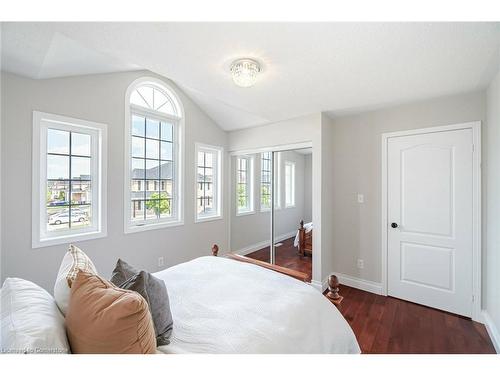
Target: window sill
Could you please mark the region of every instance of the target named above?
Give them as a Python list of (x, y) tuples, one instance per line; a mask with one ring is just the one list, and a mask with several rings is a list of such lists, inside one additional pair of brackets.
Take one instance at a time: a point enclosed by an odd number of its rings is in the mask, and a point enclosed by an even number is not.
[(222, 215), (218, 215), (216, 216), (198, 217), (195, 218), (195, 223), (200, 223), (214, 221), (221, 220), (223, 219)]
[(249, 211), (244, 211), (238, 212), (237, 211), (236, 216), (245, 216), (255, 214), (255, 211), (253, 210)]
[[(269, 212), (272, 210), (269, 208), (264, 208), (266, 209), (261, 209), (260, 212), (262, 213)], [(281, 210), (281, 207), (275, 207), (274, 210), (276, 211)]]
[(127, 234), (141, 232), (145, 231), (162, 229), (167, 228), (180, 226), (184, 225), (184, 221), (180, 220), (182, 221), (174, 221), (154, 223), (141, 225), (131, 225), (131, 223), (127, 223), (124, 229), (124, 233)]
[(102, 230), (100, 231), (95, 231), (76, 234), (70, 234), (62, 236), (54, 237), (50, 237), (43, 239), (37, 240), (33, 239), (32, 244), (32, 249), (40, 248), (57, 245), (66, 244), (77, 242), (102, 238), (107, 236), (107, 230)]

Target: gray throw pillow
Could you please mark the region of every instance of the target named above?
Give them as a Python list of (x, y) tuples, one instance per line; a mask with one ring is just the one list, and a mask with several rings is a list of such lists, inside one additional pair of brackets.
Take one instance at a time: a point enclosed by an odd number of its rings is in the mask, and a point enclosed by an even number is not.
[(169, 304), (169, 300), (167, 290), (164, 282), (145, 271), (138, 271), (119, 258), (112, 276), (111, 281), (120, 288), (135, 291), (145, 298), (151, 313), (154, 325), (157, 342), (157, 346), (166, 345), (170, 343), (169, 338), (171, 335), (173, 327), (173, 322)]
[(135, 275), (139, 273), (139, 271), (124, 261), (120, 259), (118, 259), (110, 281), (117, 286), (123, 283)]

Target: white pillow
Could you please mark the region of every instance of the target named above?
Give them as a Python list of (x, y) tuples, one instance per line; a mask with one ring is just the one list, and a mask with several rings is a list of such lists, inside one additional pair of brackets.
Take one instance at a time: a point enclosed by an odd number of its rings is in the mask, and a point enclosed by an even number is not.
[(97, 275), (96, 268), (88, 256), (79, 248), (73, 245), (69, 245), (68, 251), (63, 258), (58, 273), (55, 283), (53, 294), (57, 305), (65, 317), (68, 308), (70, 295), (70, 290), (72, 282), (74, 281), (79, 270), (82, 270)]
[(1, 306), (1, 352), (6, 353), (47, 353), (51, 354), (64, 353), (70, 353), (70, 348), (66, 336), (65, 321), (52, 296), (45, 290), (39, 286), (29, 281), (17, 278), (6, 278), (0, 292)]

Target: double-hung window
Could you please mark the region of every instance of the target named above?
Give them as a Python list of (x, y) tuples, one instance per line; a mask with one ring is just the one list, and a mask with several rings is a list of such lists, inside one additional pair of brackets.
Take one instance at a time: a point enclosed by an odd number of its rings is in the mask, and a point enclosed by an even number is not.
[(245, 214), (253, 212), (253, 186), (252, 182), (253, 178), (253, 161), (252, 157), (246, 156), (240, 156), (236, 158), (236, 190), (237, 210), (237, 214)]
[(196, 169), (196, 222), (211, 220), (222, 217), (221, 212), (222, 165), (222, 150), (220, 147), (196, 144), (196, 158), (197, 162)]
[(295, 207), (295, 163), (290, 161), (286, 161), (285, 164), (285, 207)]
[(32, 247), (40, 247), (102, 237), (106, 235), (106, 157), (107, 125), (35, 111), (33, 115), (33, 175), (32, 186), (33, 196), (32, 207), (33, 211), (32, 220), (33, 235), (32, 240)]
[(180, 156), (182, 111), (178, 100), (173, 92), (156, 80), (147, 79), (132, 85), (127, 96), (128, 100), (128, 117), (126, 127), (126, 156), (127, 160), (125, 202), (126, 209), (125, 222), (125, 233), (174, 225), (182, 224), (181, 185), (181, 160)]

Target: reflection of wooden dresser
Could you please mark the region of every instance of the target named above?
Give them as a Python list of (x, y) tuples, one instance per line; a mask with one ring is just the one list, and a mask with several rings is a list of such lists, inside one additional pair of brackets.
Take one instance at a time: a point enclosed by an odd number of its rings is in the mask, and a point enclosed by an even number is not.
[(298, 246), (300, 256), (304, 256), (308, 254), (312, 256), (312, 238), (313, 230), (310, 230), (312, 231), (306, 233), (306, 229), (304, 227), (304, 222), (302, 219), (300, 222), (299, 230), (298, 228), (299, 234), (299, 242)]

